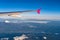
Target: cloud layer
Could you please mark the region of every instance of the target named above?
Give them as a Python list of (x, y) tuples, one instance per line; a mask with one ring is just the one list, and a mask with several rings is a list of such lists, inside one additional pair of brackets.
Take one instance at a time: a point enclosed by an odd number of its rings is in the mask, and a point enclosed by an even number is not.
[(22, 15), (24, 16), (19, 15), (22, 17), (14, 17), (4, 16), (0, 17), (0, 18), (7, 19), (25, 19), (23, 20), (28, 19), (33, 19), (44, 20), (60, 20), (60, 16), (41, 16), (39, 15), (27, 16)]

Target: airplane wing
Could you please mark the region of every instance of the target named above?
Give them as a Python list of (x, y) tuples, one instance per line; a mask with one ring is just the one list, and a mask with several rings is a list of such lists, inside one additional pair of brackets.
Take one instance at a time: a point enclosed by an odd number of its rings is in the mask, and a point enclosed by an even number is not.
[(10, 16), (17, 17), (17, 15), (22, 14), (20, 13), (31, 12), (37, 12), (37, 14), (40, 14), (40, 9), (36, 10), (29, 10), (23, 11), (19, 11), (7, 12), (0, 12), (0, 16)]

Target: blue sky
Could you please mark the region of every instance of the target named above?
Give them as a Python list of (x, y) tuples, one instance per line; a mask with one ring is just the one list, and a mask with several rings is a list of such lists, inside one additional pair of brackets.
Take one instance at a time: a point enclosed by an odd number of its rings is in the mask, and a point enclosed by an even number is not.
[[(25, 10), (35, 10), (41, 8), (41, 15), (58, 15), (56, 16), (60, 15), (60, 0), (0, 0), (0, 11), (17, 11), (22, 10), (20, 11)], [(35, 12), (34, 11), (34, 13), (35, 13)], [(33, 14), (33, 13), (32, 12), (32, 14)]]

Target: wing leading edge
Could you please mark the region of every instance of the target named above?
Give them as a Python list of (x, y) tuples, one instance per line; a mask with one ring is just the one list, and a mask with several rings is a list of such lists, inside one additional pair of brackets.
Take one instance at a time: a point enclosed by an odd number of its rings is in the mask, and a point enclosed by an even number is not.
[(19, 13), (30, 12), (38, 12), (36, 13), (40, 14), (40, 9), (36, 10), (30, 10), (22, 11), (18, 11), (6, 12), (0, 12), (0, 14), (4, 14), (15, 13)]

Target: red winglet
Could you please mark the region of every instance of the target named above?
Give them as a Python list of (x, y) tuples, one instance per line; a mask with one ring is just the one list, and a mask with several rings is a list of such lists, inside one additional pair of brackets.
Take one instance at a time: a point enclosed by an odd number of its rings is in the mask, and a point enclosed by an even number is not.
[(38, 8), (37, 13), (40, 14), (40, 9), (39, 10)]

